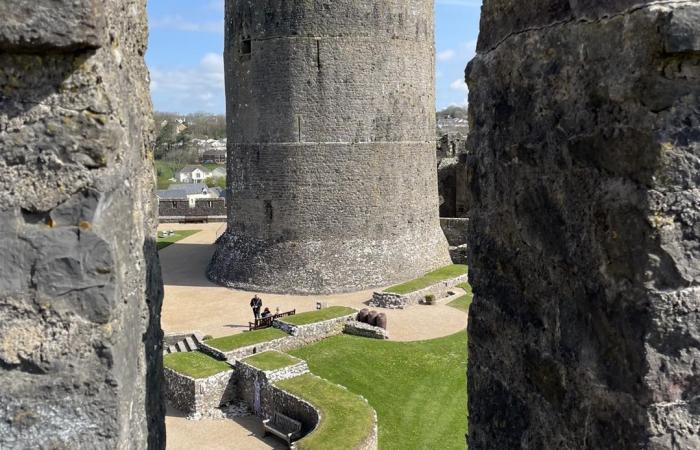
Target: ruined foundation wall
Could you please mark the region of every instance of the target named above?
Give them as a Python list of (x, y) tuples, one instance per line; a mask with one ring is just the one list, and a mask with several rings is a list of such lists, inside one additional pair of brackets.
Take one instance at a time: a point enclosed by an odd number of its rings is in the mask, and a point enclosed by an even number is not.
[(385, 0), (360, 2), (355, 0), (289, 2), (278, 0), (231, 0), (227, 2), (225, 59), (227, 79), (229, 168), (228, 178), (231, 188), (228, 229), (210, 267), (209, 276), (216, 281), (241, 288), (289, 293), (324, 293), (360, 290), (413, 278), (450, 262), (447, 247), (439, 226), (435, 150), (433, 0)]
[(475, 294), (469, 320), (469, 449), (700, 449), (700, 73), (700, 4), (696, 1), (633, 1), (485, 0), (477, 55), (467, 68), (471, 129), (468, 146), (475, 152), (469, 230), (470, 278)]
[(160, 313), (162, 290), (155, 248), (154, 177), (149, 165), (152, 123), (147, 71), (143, 61), (147, 37), (145, 0), (0, 1), (0, 228), (0, 387), (0, 445), (3, 449), (46, 448), (164, 448), (164, 413), (159, 388), (162, 375)]

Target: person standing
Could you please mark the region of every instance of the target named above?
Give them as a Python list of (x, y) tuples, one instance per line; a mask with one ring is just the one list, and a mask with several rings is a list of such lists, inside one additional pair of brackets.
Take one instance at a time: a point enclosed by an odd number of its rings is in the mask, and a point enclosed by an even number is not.
[(256, 320), (260, 318), (260, 311), (262, 307), (263, 303), (262, 304), (262, 300), (257, 294), (250, 300), (250, 305), (253, 310), (254, 315)]

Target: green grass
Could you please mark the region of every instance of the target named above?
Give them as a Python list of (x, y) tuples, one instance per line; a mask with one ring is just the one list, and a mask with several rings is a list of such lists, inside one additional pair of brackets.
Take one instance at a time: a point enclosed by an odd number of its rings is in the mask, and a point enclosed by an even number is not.
[(204, 343), (220, 351), (225, 352), (231, 351), (235, 349), (243, 347), (273, 340), (288, 336), (285, 332), (275, 328), (269, 328), (265, 329), (247, 332), (225, 337), (212, 339), (204, 341)]
[(321, 411), (321, 421), (314, 431), (296, 443), (299, 450), (320, 450), (331, 449), (336, 450), (355, 449), (368, 437), (371, 430), (373, 416), (371, 409), (362, 399), (341, 387), (310, 374), (305, 375), (281, 381), (275, 384), (284, 390), (300, 397), (312, 404)]
[(243, 359), (243, 361), (258, 369), (265, 371), (269, 371), (276, 370), (296, 364), (300, 362), (299, 359), (278, 351), (266, 351)]
[(161, 250), (175, 243), (202, 230), (178, 230), (172, 235), (164, 238), (158, 237), (157, 242), (157, 249)]
[(341, 306), (331, 306), (333, 307), (325, 308), (320, 310), (303, 313), (278, 319), (283, 322), (294, 325), (306, 325), (349, 315), (357, 312), (355, 309)]
[(466, 390), (467, 337), (465, 331), (437, 340), (414, 342), (402, 342), (380, 341), (345, 335), (333, 337), (289, 353), (307, 361), (312, 372), (324, 378), (347, 387), (352, 391), (367, 398), (378, 414), (379, 424), (379, 446), (380, 450), (441, 449), (465, 449), (467, 395)]
[(439, 282), (460, 276), (467, 273), (467, 265), (453, 265), (447, 266), (429, 273), (417, 279), (398, 285), (386, 289), (385, 292), (400, 294), (401, 295), (410, 293), (427, 287)]
[(195, 378), (205, 378), (232, 369), (230, 365), (225, 362), (217, 360), (199, 351), (184, 353), (174, 353), (168, 354), (163, 357), (164, 366), (177, 372)]
[(466, 291), (466, 294), (454, 300), (447, 305), (456, 308), (465, 312), (468, 312), (473, 299), (473, 295), (471, 286), (467, 283), (463, 283), (456, 286), (463, 289)]

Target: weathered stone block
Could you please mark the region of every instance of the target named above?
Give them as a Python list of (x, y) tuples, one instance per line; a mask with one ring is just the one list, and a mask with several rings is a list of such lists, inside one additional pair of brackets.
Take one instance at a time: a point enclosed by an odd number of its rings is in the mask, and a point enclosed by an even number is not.
[(350, 321), (345, 324), (343, 332), (346, 334), (382, 340), (389, 339), (389, 337), (385, 329), (378, 326), (374, 326), (369, 324), (356, 321)]
[(539, 1), (485, 0), (478, 53), (467, 69), (471, 128), (468, 147), (474, 152), (469, 231), (470, 280), (475, 293), (469, 319), (469, 448), (650, 449), (700, 448), (697, 381), (700, 377), (700, 212), (698, 166), (700, 151), (700, 55), (697, 51), (697, 1)]
[(173, 407), (186, 414), (194, 421), (213, 416), (218, 417), (216, 409), (231, 402), (236, 399), (236, 380), (233, 369), (205, 378), (193, 378), (165, 368), (164, 373), (164, 390), (166, 398)]
[(102, 1), (94, 0), (6, 0), (0, 3), (0, 50), (23, 51), (32, 51), (59, 50), (68, 51), (97, 48), (104, 44), (107, 23), (104, 14), (106, 9)]
[(147, 37), (145, 0), (38, 0), (32, 1), (0, 0), (0, 249), (0, 406), (0, 447), (11, 449), (38, 448), (153, 449), (164, 448), (164, 411), (160, 388), (162, 376), (160, 313), (162, 287), (156, 250), (152, 163), (148, 160), (152, 130), (148, 75), (143, 58)]

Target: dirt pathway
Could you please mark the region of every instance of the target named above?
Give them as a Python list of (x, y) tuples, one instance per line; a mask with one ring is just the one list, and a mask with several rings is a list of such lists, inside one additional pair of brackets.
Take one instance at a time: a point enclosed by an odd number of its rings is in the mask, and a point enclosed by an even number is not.
[[(205, 271), (214, 250), (214, 241), (225, 229), (225, 224), (162, 224), (160, 229), (199, 229), (203, 230), (162, 250), (160, 256), (165, 288), (165, 295), (162, 316), (162, 326), (166, 332), (198, 330), (216, 337), (233, 334), (244, 331), (253, 316), (248, 303), (253, 293), (225, 288), (211, 282), (206, 278)], [(388, 332), (392, 341), (408, 341), (432, 339), (453, 334), (466, 327), (466, 314), (446, 305), (425, 306), (417, 305), (404, 310), (381, 310), (388, 315)], [(371, 298), (372, 291), (363, 291), (358, 293), (313, 296), (303, 296), (260, 294), (265, 306), (275, 312), (277, 307), (282, 311), (296, 309), (298, 313), (315, 309), (317, 301), (331, 305), (349, 306), (358, 309), (366, 307), (365, 302)]]

